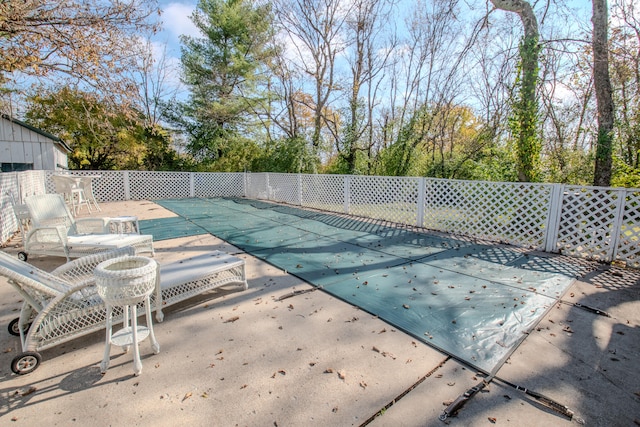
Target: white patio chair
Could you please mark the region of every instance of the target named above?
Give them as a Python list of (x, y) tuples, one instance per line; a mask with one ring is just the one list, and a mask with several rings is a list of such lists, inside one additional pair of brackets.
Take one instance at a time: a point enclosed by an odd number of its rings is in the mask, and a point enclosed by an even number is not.
[(31, 372), (37, 368), (41, 361), (40, 351), (104, 328), (106, 316), (104, 303), (97, 293), (93, 273), (94, 268), (103, 261), (125, 255), (135, 255), (135, 248), (128, 247), (88, 256), (66, 264), (49, 273), (25, 262), (16, 259), (4, 252), (0, 252), (0, 275), (5, 276), (24, 299), (19, 317), (11, 321), (8, 328), (11, 334), (20, 336), (22, 352), (11, 361), (11, 368), (14, 373), (23, 374)]
[(24, 239), (24, 250), (17, 255), (25, 262), (30, 254), (35, 254), (55, 256), (65, 256), (67, 260), (107, 250), (129, 246), (134, 246), (141, 253), (147, 253), (154, 254), (153, 245), (153, 239), (152, 235), (126, 234), (110, 234), (108, 224), (110, 218), (75, 218), (70, 212), (61, 195), (57, 194), (46, 194), (27, 197), (25, 201), (31, 221), (32, 227)]
[(57, 193), (62, 194), (66, 202), (71, 208), (72, 215), (77, 215), (81, 210), (82, 206), (86, 206), (89, 213), (91, 213), (91, 202), (88, 198), (83, 183), (83, 177), (78, 177), (59, 175), (53, 175), (51, 178), (53, 182)]
[(7, 191), (6, 194), (10, 197), (11, 203), (14, 213), (20, 232), (21, 236), (24, 241), (26, 235), (30, 228), (30, 218), (28, 210), (26, 205), (17, 202), (15, 197), (12, 192)]
[[(104, 261), (127, 255), (135, 255), (135, 248), (123, 248), (79, 258), (66, 264), (49, 273), (0, 251), (0, 276), (5, 276), (24, 299), (19, 318), (12, 320), (9, 325), (9, 333), (20, 336), (23, 351), (12, 360), (11, 369), (15, 374), (26, 374), (35, 370), (42, 361), (40, 351), (105, 328), (107, 311), (104, 303), (97, 293), (94, 270), (97, 265)], [(244, 260), (218, 251), (209, 253), (171, 263), (160, 267), (156, 289), (151, 298), (152, 309), (156, 309), (156, 319), (161, 322), (164, 316), (161, 309), (228, 284), (240, 284), (243, 290), (247, 288)], [(121, 322), (124, 318), (122, 310), (113, 310), (113, 323)]]

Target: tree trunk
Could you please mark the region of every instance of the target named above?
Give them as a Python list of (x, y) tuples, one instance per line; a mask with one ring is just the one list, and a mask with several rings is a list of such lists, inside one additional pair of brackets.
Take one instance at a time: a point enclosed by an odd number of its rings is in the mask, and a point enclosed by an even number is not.
[(608, 0), (592, 0), (592, 15), (593, 31), (592, 40), (594, 67), (593, 71), (597, 105), (598, 134), (597, 138), (594, 181), (594, 186), (610, 186), (612, 165), (614, 111), (611, 84), (608, 65)]
[(540, 50), (539, 41), (539, 35), (537, 19), (530, 4), (522, 0), (490, 0), (497, 9), (518, 13), (524, 28), (524, 35), (520, 50), (521, 69), (520, 86), (520, 97), (514, 106), (515, 125), (517, 142), (517, 170), (519, 180), (524, 182), (537, 181), (539, 173), (539, 164), (541, 149), (541, 144), (538, 137), (538, 105), (536, 95), (536, 90), (538, 79), (538, 59)]

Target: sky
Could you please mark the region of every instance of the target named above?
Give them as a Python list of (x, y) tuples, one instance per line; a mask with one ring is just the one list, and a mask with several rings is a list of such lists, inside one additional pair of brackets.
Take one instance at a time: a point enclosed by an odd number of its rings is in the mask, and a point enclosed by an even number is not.
[(170, 54), (179, 57), (179, 35), (200, 36), (199, 32), (192, 22), (190, 17), (196, 6), (196, 1), (190, 1), (186, 0), (181, 2), (161, 0), (159, 3), (163, 13), (161, 17), (163, 26), (163, 30), (156, 35), (155, 40), (159, 43), (166, 43)]

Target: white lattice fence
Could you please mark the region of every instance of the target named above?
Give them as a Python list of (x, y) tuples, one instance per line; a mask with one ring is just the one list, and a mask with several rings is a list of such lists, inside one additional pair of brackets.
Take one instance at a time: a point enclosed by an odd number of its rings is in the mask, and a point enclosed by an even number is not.
[(194, 173), (195, 197), (244, 197), (244, 173)]
[(346, 177), (341, 175), (301, 175), (301, 185), (302, 205), (308, 207), (336, 212), (346, 212), (348, 209), (345, 193), (345, 181)]
[(19, 194), (18, 178), (16, 173), (0, 173), (0, 242), (5, 242), (18, 230), (18, 226), (12, 207), (12, 195), (18, 202)]
[(640, 268), (640, 191), (627, 191), (625, 199), (625, 205), (624, 212), (620, 226), (620, 231), (618, 244), (615, 257), (618, 260), (625, 261), (629, 267)]
[(37, 170), (35, 171), (27, 171), (18, 173), (18, 177), (20, 193), (19, 195), (22, 202), (25, 198), (31, 195), (46, 194), (45, 181), (46, 172), (41, 170)]
[(616, 249), (615, 259), (626, 262), (627, 265), (636, 268), (640, 268), (640, 190), (626, 190), (625, 205), (618, 237), (618, 244)]
[[(569, 255), (604, 261), (618, 260), (640, 269), (640, 191), (610, 188), (514, 183), (497, 183), (415, 178), (326, 175), (160, 172), (128, 171), (71, 171), (71, 175), (100, 175), (93, 180), (95, 198), (104, 203), (109, 201), (196, 197), (243, 197), (265, 199), (412, 225), (544, 250), (557, 251)], [(20, 202), (29, 195), (55, 191), (50, 178), (54, 171), (29, 171), (0, 174), (0, 239), (4, 242), (18, 229), (7, 191), (11, 190)]]
[(246, 194), (248, 198), (253, 199), (268, 199), (269, 193), (269, 174), (263, 173), (248, 173), (245, 178), (246, 186)]
[(192, 196), (191, 187), (191, 174), (187, 172), (161, 172), (139, 171), (128, 171), (130, 183), (130, 196), (132, 200), (150, 200), (180, 198), (187, 198)]
[(436, 179), (426, 179), (425, 192), (424, 227), (436, 230), (467, 235), (479, 238), (510, 243), (542, 250), (545, 246), (545, 239), (549, 222), (549, 211), (552, 195), (552, 185), (516, 183), (499, 183), (472, 181), (460, 181)]
[(297, 205), (300, 205), (301, 194), (300, 189), (300, 182), (299, 175), (278, 173), (269, 173), (269, 200)]
[(6, 242), (19, 228), (13, 209), (13, 201), (22, 204), (25, 198), (32, 195), (45, 193), (44, 178), (45, 172), (40, 170), (38, 171), (30, 171), (6, 173), (0, 173), (0, 244)]
[(618, 189), (591, 187), (565, 186), (563, 194), (557, 237), (555, 248), (563, 254), (603, 261), (611, 260), (614, 251), (617, 234), (617, 220), (623, 212), (625, 198), (623, 189)]
[[(130, 198), (128, 193), (129, 183), (126, 171), (103, 171), (75, 170), (64, 173), (73, 176), (88, 176), (93, 177), (92, 182), (92, 188), (94, 196), (98, 202), (119, 201), (127, 200)], [(46, 171), (46, 175), (45, 184), (47, 193), (55, 193), (55, 186), (51, 176), (59, 172), (51, 171)]]
[(348, 189), (349, 199), (349, 213), (354, 215), (416, 226), (418, 211), (418, 195), (420, 178), (410, 178), (359, 176), (351, 176), (348, 181), (350, 185)]

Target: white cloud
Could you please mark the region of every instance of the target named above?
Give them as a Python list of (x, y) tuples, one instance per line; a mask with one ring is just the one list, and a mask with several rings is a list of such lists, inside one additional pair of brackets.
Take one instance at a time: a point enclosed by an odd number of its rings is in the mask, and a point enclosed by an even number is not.
[(196, 37), (200, 37), (202, 35), (197, 27), (193, 23), (190, 18), (191, 15), (195, 9), (195, 4), (187, 3), (178, 3), (174, 2), (168, 4), (163, 9), (163, 13), (162, 18), (164, 30), (169, 33), (176, 39), (177, 39), (179, 35), (184, 35)]

